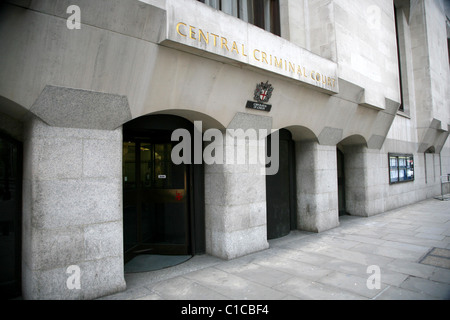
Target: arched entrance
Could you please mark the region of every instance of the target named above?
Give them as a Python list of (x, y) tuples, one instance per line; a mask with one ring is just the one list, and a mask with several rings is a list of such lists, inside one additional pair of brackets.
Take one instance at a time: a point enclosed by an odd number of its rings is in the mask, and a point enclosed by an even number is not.
[(339, 214), (340, 216), (345, 215), (367, 216), (368, 202), (371, 199), (367, 196), (367, 192), (371, 187), (367, 174), (368, 170), (363, 169), (368, 167), (368, 159), (369, 155), (367, 151), (367, 143), (364, 137), (359, 135), (352, 135), (347, 137), (337, 144), (337, 159)]
[(6, 135), (0, 133), (0, 262), (0, 298), (7, 299), (16, 297), (20, 295), (21, 279), (21, 211), (22, 199), (22, 147), (21, 143)]
[[(267, 219), (267, 239), (274, 239), (282, 237), (288, 234), (292, 230), (296, 229), (296, 183), (294, 143), (290, 131), (282, 128), (279, 132), (279, 171), (274, 175), (266, 175), (266, 197)], [(267, 144), (268, 154), (272, 153), (272, 140), (270, 135), (267, 139)]]
[(123, 125), (123, 195), (124, 215), (123, 219), (124, 231), (124, 253), (126, 263), (140, 254), (175, 255), (191, 255), (205, 252), (204, 227), (203, 165), (190, 164), (174, 164), (171, 158), (172, 148), (179, 142), (171, 141), (172, 132), (177, 129), (186, 129), (193, 135), (195, 129), (192, 123), (181, 117), (165, 115), (142, 116)]

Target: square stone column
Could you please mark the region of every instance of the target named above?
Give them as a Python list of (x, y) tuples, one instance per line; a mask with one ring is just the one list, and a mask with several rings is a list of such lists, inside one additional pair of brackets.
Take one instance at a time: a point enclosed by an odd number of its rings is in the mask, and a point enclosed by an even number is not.
[(388, 159), (386, 154), (381, 154), (379, 150), (371, 150), (362, 145), (344, 146), (344, 162), (345, 182), (346, 210), (350, 215), (363, 216), (367, 217), (379, 213), (384, 212), (384, 192), (387, 178), (389, 173), (387, 165)]
[[(265, 162), (260, 160), (261, 155), (265, 153), (265, 136), (251, 135), (244, 139), (237, 139), (228, 131), (222, 132), (223, 142), (223, 163), (205, 164), (205, 194), (206, 250), (208, 254), (224, 259), (232, 259), (268, 248), (266, 218)], [(263, 127), (260, 122), (266, 123), (267, 118), (238, 113), (230, 126), (231, 130), (245, 126), (240, 133), (249, 133)], [(238, 150), (244, 150), (244, 154)]]
[(339, 221), (338, 193), (337, 172), (337, 158), (335, 146), (326, 146), (320, 145), (316, 142), (296, 142), (297, 202), (297, 223), (299, 229), (312, 232), (320, 232), (339, 226)]
[(49, 126), (34, 116), (26, 125), (24, 137), (23, 216), (23, 260), (22, 265), (23, 279), (22, 290), (24, 299), (91, 299), (125, 290), (123, 252), (122, 197), (122, 129), (111, 130), (76, 129)]

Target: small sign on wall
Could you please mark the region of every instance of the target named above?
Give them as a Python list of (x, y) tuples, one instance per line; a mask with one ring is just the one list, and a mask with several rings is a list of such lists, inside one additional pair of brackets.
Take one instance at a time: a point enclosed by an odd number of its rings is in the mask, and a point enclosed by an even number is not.
[(269, 112), (271, 111), (272, 105), (270, 105), (258, 102), (251, 101), (247, 101), (246, 108), (248, 108), (262, 111)]
[(248, 108), (262, 111), (269, 112), (271, 111), (272, 105), (266, 104), (270, 99), (272, 95), (274, 89), (271, 84), (270, 85), (268, 81), (266, 83), (262, 82), (258, 84), (257, 84), (256, 88), (254, 92), (254, 100), (257, 100), (255, 101), (247, 101), (246, 108)]

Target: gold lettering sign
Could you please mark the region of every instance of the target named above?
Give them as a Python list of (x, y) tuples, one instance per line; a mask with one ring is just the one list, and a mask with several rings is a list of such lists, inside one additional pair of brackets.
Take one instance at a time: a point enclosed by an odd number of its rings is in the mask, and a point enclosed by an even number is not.
[[(305, 81), (309, 78), (308, 82), (331, 90), (336, 88), (336, 78), (327, 75), (317, 70), (310, 69), (308, 67), (275, 55), (269, 52), (266, 52), (258, 48), (251, 50), (250, 59), (254, 60), (256, 64), (263, 68), (267, 68), (267, 66), (275, 67), (281, 71), (287, 72), (291, 77)], [(177, 35), (190, 41), (194, 41), (197, 43), (203, 43), (207, 46), (222, 50), (224, 55), (232, 54), (238, 56), (248, 57), (248, 52), (247, 44), (234, 41), (222, 35), (218, 35), (183, 22), (178, 22), (176, 26)]]

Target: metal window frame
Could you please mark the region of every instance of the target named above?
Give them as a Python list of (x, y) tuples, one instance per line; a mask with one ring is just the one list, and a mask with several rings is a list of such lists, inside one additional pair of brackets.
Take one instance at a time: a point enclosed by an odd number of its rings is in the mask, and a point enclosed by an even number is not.
[[(252, 15), (253, 19), (253, 22), (249, 22), (244, 19), (241, 13), (241, 0), (237, 0), (237, 16), (234, 16), (237, 18), (247, 22), (275, 35), (281, 36), (280, 11), (280, 7), (279, 0), (270, 0), (260, 1), (254, 2)], [(218, 0), (219, 4), (219, 8), (218, 10), (222, 11), (222, 0)], [(196, 0), (207, 5), (205, 0)]]
[[(406, 183), (415, 181), (415, 169), (414, 156), (413, 154), (401, 153), (388, 153), (388, 169), (389, 185), (393, 185), (401, 183)], [(400, 176), (399, 174), (400, 170), (398, 158), (402, 157), (411, 158), (413, 162), (412, 168), (413, 172), (413, 176), (412, 179), (408, 180), (404, 180), (400, 181)], [(391, 166), (390, 161), (392, 157), (393, 157), (397, 158), (397, 163), (398, 181), (392, 181), (391, 176)]]

